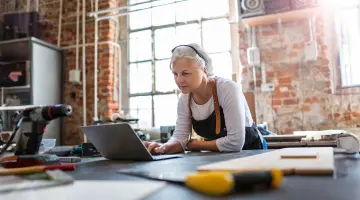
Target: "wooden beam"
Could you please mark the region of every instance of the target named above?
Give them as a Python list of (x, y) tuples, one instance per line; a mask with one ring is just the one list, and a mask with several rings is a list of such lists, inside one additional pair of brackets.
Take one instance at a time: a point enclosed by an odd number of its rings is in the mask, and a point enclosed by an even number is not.
[(244, 95), (249, 107), (252, 117), (253, 120), (255, 124), (257, 124), (256, 115), (255, 98), (255, 96), (253, 92), (244, 92)]

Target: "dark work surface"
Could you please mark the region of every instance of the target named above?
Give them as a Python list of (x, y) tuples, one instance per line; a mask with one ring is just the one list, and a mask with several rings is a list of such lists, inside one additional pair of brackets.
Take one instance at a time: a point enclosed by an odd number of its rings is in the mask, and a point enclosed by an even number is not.
[[(283, 182), (279, 189), (251, 193), (233, 194), (226, 197), (211, 197), (200, 194), (180, 185), (170, 183), (165, 187), (147, 198), (156, 200), (165, 199), (237, 199), (263, 199), (280, 200), (284, 199), (299, 200), (327, 200), (331, 199), (352, 200), (360, 200), (360, 156), (335, 154), (335, 172), (333, 176), (289, 176), (285, 177)], [(238, 153), (213, 153), (209, 152), (197, 153), (188, 153), (182, 158), (148, 162), (114, 161), (107, 160), (103, 158), (84, 158), (75, 171), (68, 173), (78, 180), (145, 180), (147, 179), (117, 173), (116, 170), (134, 168), (155, 172), (184, 174), (189, 172), (195, 172), (197, 166), (214, 162), (252, 155), (265, 152), (261, 150), (249, 151)]]

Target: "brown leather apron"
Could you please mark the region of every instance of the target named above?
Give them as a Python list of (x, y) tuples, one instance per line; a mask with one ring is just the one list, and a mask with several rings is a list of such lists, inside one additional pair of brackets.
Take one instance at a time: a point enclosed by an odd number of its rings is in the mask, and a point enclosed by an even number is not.
[[(202, 120), (196, 120), (192, 117), (191, 104), (191, 92), (189, 95), (188, 105), (190, 122), (190, 130), (194, 129), (195, 133), (203, 138), (207, 141), (215, 140), (219, 138), (227, 136), (227, 132), (223, 110), (219, 103), (218, 99), (216, 83), (216, 78), (214, 79), (210, 79), (208, 84), (211, 86), (214, 103), (214, 110), (210, 116), (206, 119)], [(257, 128), (254, 124), (252, 127), (246, 127), (245, 143), (243, 147), (244, 150), (255, 149), (263, 149), (261, 139), (257, 130)]]

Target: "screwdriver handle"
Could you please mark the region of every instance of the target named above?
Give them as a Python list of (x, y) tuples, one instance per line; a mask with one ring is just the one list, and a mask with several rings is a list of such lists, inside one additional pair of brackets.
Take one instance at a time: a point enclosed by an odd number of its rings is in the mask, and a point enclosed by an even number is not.
[(217, 196), (229, 194), (233, 192), (246, 191), (263, 188), (277, 188), (281, 183), (283, 178), (283, 174), (281, 170), (275, 169), (270, 169), (272, 170), (253, 172), (243, 172), (235, 173), (220, 171), (201, 172), (192, 174), (187, 176), (185, 180), (185, 185), (190, 188), (201, 193), (209, 195), (213, 195)]
[(260, 189), (275, 188), (279, 187), (282, 181), (283, 174), (281, 170), (273, 169), (271, 170), (255, 172), (236, 173), (232, 174), (234, 182), (234, 190), (237, 191), (246, 191)]

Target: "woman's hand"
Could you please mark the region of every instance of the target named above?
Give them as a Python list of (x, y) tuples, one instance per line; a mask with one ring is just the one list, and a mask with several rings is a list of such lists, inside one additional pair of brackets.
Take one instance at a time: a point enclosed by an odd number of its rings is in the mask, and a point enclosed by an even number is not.
[(174, 140), (170, 140), (166, 143), (162, 144), (160, 143), (143, 141), (143, 143), (150, 153), (161, 154), (169, 154), (185, 152), (182, 146), (178, 141)]
[(195, 139), (191, 139), (187, 144), (187, 146), (188, 150), (193, 151), (198, 151), (202, 148), (200, 147), (201, 145), (200, 143), (201, 141)]
[(161, 144), (154, 142), (150, 142), (144, 141), (143, 143), (150, 153), (155, 154), (153, 153), (158, 154), (162, 154), (166, 153), (166, 149), (167, 145), (165, 144)]
[(197, 151), (206, 150), (218, 152), (219, 151), (218, 147), (217, 149), (216, 140), (208, 141), (203, 141), (195, 139), (191, 139), (187, 144), (187, 146), (188, 150), (193, 151)]

